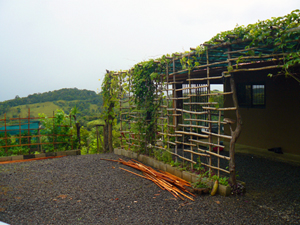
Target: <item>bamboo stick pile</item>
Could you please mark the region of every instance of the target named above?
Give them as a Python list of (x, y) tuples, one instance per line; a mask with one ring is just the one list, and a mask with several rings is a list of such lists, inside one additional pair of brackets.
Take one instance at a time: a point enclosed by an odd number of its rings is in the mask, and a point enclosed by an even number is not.
[(186, 181), (167, 172), (161, 171), (159, 172), (150, 167), (147, 166), (133, 159), (126, 161), (122, 159), (116, 160), (104, 159), (100, 159), (103, 160), (117, 162), (122, 164), (136, 169), (142, 172), (144, 174), (142, 175), (120, 167), (120, 169), (138, 176), (149, 180), (153, 182), (163, 190), (165, 190), (169, 192), (176, 198), (183, 200), (186, 198), (193, 201), (195, 200), (192, 198), (196, 196), (186, 189), (192, 186), (191, 185), (190, 183)]

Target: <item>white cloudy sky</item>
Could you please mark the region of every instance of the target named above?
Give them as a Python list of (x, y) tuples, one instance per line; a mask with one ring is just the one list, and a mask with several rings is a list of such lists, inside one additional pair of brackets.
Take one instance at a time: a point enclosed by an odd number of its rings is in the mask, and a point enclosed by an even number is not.
[(103, 78), (106, 69), (113, 70), (123, 70), (130, 69), (135, 63), (168, 53), (184, 51), (196, 46), (208, 40), (218, 32), (233, 29), (236, 24), (245, 25), (274, 17), (283, 16), (300, 7), (299, 0), (204, 0), (64, 0), (0, 0), (0, 101), (11, 99), (18, 95), (23, 98), (30, 94), (75, 87), (97, 91), (101, 84), (98, 80)]

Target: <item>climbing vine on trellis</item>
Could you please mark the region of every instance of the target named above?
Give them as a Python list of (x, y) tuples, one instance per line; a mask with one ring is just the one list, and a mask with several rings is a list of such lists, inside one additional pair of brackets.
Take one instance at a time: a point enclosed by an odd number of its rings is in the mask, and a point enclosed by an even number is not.
[(132, 83), (133, 101), (136, 107), (135, 111), (138, 112), (137, 124), (136, 125), (139, 132), (140, 138), (142, 140), (141, 145), (142, 146), (141, 150), (149, 152), (150, 148), (154, 143), (155, 139), (157, 116), (157, 112), (160, 105), (159, 96), (156, 95), (156, 90), (158, 82), (162, 68), (156, 67), (154, 60), (149, 60), (151, 61), (141, 63), (136, 65), (135, 66), (132, 72)]
[[(230, 43), (235, 40), (237, 45), (247, 50), (235, 62), (235, 64), (227, 68), (228, 72), (232, 71), (234, 68), (238, 69), (240, 63), (244, 62), (244, 56), (262, 56), (258, 51), (252, 50), (256, 47), (263, 48), (271, 52), (270, 54), (284, 53), (278, 61), (282, 69), (279, 74), (292, 77), (300, 83), (300, 75), (293, 72), (294, 65), (300, 65), (300, 10), (297, 9), (285, 16), (262, 21), (244, 26), (237, 26), (232, 30), (219, 33), (213, 37), (203, 45), (200, 45), (190, 51), (182, 53), (176, 53), (172, 55), (166, 55), (154, 60), (153, 59), (136, 64), (130, 71), (125, 72), (119, 72), (117, 76), (112, 72), (107, 73), (104, 79), (102, 86), (104, 102), (103, 106), (104, 110), (103, 118), (112, 124), (116, 122), (116, 111), (119, 105), (116, 104), (123, 95), (125, 91), (129, 92), (128, 83), (124, 82), (120, 85), (120, 79), (125, 80), (130, 77), (131, 81), (130, 91), (133, 95), (130, 101), (137, 107), (133, 110), (138, 113), (137, 122), (135, 126), (140, 135), (141, 145), (141, 150), (146, 149), (154, 143), (155, 134), (157, 130), (156, 122), (159, 107), (162, 101), (158, 100), (162, 96), (157, 96), (155, 91), (160, 78), (161, 74), (165, 74), (167, 65), (171, 71), (171, 64), (175, 63), (174, 67), (178, 72), (177, 64), (181, 65), (182, 71), (190, 72), (202, 65), (206, 65), (206, 52), (209, 46), (219, 45), (221, 43)], [(227, 51), (226, 46), (220, 49), (223, 53)], [(178, 60), (172, 62), (171, 58)]]
[(119, 91), (120, 93), (119, 84), (119, 77), (114, 75), (114, 74), (111, 70), (111, 72), (105, 74), (104, 80), (102, 84), (103, 105), (103, 119), (108, 121), (110, 124), (114, 124), (116, 121), (116, 111), (118, 107), (118, 104), (116, 104), (119, 100)]
[[(287, 50), (291, 52), (283, 57), (283, 65), (282, 70), (278, 73), (287, 76), (291, 76), (300, 83), (300, 77), (297, 77), (293, 72), (292, 67), (300, 64), (300, 53), (299, 49), (300, 43), (300, 10), (298, 9), (293, 11), (289, 14), (285, 16), (281, 17), (276, 17), (245, 26), (237, 26), (232, 30), (219, 33), (208, 41), (207, 44), (218, 44), (217, 40), (221, 40), (226, 42), (230, 42), (233, 36), (237, 40), (248, 40), (251, 42), (244, 48), (246, 49), (263, 44), (269, 49), (273, 49), (273, 53), (282, 53)], [(249, 50), (248, 54), (254, 54), (254, 51)]]

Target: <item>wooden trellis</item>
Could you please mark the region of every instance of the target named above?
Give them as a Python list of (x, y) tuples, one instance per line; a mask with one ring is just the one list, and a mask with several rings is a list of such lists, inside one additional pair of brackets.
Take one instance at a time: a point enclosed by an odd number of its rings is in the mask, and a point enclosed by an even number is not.
[[(230, 41), (214, 40), (220, 44), (209, 45), (204, 43), (202, 46), (205, 50), (200, 57), (195, 49), (191, 48), (191, 52), (184, 54), (173, 54), (172, 57), (164, 57), (169, 61), (165, 61), (160, 65), (165, 67), (164, 72), (155, 80), (154, 85), (156, 85), (155, 93), (156, 97), (155, 101), (159, 101), (159, 108), (157, 112), (157, 124), (156, 145), (150, 147), (169, 152), (174, 156), (175, 160), (182, 160), (190, 163), (191, 167), (198, 163), (197, 158), (201, 157), (201, 165), (208, 167), (210, 173), (215, 169), (220, 176), (220, 172), (230, 174), (231, 180), (235, 184), (235, 170), (234, 149), (235, 143), (241, 131), (241, 118), (237, 98), (235, 83), (233, 74), (240, 72), (249, 72), (253, 71), (278, 69), (282, 68), (281, 62), (286, 55), (294, 49), (286, 49), (279, 53), (274, 52), (274, 48), (271, 48), (262, 43), (258, 43), (256, 47), (246, 47), (250, 44), (251, 40), (242, 40), (233, 35), (227, 36)], [(124, 98), (120, 98), (120, 121), (127, 124), (126, 128), (121, 126), (121, 137), (122, 147), (131, 148), (131, 146), (139, 147), (146, 141), (141, 139), (139, 133), (134, 133), (131, 128), (137, 122), (141, 115), (136, 111), (132, 100), (134, 97), (131, 91), (131, 71), (127, 73), (129, 87)], [(219, 107), (217, 102), (210, 101), (214, 95), (221, 95), (227, 98), (232, 98), (232, 104), (225, 107)], [(226, 85), (230, 84), (230, 88), (224, 88), (225, 92), (221, 93), (213, 93), (211, 90), (211, 85), (216, 83)], [(191, 68), (183, 68), (181, 60), (184, 58), (196, 60), (199, 64)], [(226, 140), (230, 143), (229, 156), (220, 153), (220, 148), (225, 148), (221, 140)], [(236, 118), (223, 118), (228, 111), (232, 111), (236, 112)], [(230, 130), (230, 134), (224, 134), (221, 126), (229, 126)], [(222, 166), (221, 160), (225, 160), (230, 167)], [(217, 133), (212, 129), (217, 124)], [(124, 82), (120, 78), (120, 88)], [(162, 63), (158, 61), (153, 61), (157, 64)], [(235, 123), (234, 131), (231, 126)], [(211, 159), (216, 157), (216, 161)], [(126, 107), (123, 105), (128, 102)]]
[[(153, 147), (170, 153), (175, 156), (175, 160), (180, 159), (191, 163), (191, 167), (197, 163), (194, 156), (199, 157), (204, 157), (208, 159), (208, 163), (200, 163), (204, 166), (208, 167), (210, 172), (213, 169), (217, 170), (219, 176), (221, 172), (229, 173), (229, 170), (220, 167), (220, 159), (229, 161), (231, 158), (220, 154), (219, 147), (224, 148), (225, 146), (220, 144), (220, 140), (225, 138), (230, 140), (231, 136), (221, 134), (221, 124), (227, 124), (223, 117), (223, 111), (228, 110), (236, 110), (236, 107), (218, 108), (213, 107), (218, 103), (209, 101), (209, 96), (213, 95), (210, 88), (210, 79), (224, 79), (224, 77), (230, 77), (230, 75), (215, 77), (210, 77), (209, 66), (207, 66), (207, 76), (199, 78), (191, 78), (189, 71), (186, 80), (176, 81), (175, 62), (176, 58), (174, 56), (173, 63), (172, 73), (169, 74), (170, 65), (166, 64), (166, 74), (160, 74), (160, 80), (157, 80), (156, 93), (157, 96), (156, 101), (161, 101), (158, 116), (157, 125), (160, 129), (156, 136), (157, 140), (157, 144)], [(129, 75), (128, 79), (129, 85), (129, 89), (123, 98), (120, 96), (121, 145), (129, 149), (133, 146), (140, 147), (140, 142), (145, 141), (138, 138), (140, 133), (135, 133), (131, 131), (131, 125), (137, 122), (139, 113), (133, 111), (135, 107), (131, 102), (132, 94), (130, 90), (131, 86), (131, 78)], [(212, 133), (212, 124), (218, 124), (218, 133)], [(217, 112), (218, 119), (213, 121), (211, 116), (213, 111)], [(217, 157), (217, 165), (213, 165), (211, 158), (213, 156)], [(221, 94), (225, 95), (232, 95), (233, 91)], [(217, 153), (212, 151), (213, 147), (218, 147)], [(189, 153), (190, 157), (186, 157), (184, 153)], [(166, 96), (165, 101), (162, 101), (162, 96)], [(122, 126), (124, 122), (127, 124), (126, 128)], [(120, 89), (123, 82), (120, 78)], [(166, 146), (161, 144), (166, 142)], [(208, 57), (207, 64), (209, 64)]]

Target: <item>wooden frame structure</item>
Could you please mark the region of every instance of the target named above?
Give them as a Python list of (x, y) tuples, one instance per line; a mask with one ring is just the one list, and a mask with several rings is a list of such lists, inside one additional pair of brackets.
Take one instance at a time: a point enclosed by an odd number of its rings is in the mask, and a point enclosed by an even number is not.
[[(171, 153), (174, 157), (190, 163), (192, 168), (197, 162), (195, 157), (201, 157), (201, 165), (208, 167), (210, 173), (215, 169), (220, 176), (220, 172), (230, 174), (230, 181), (234, 184), (236, 183), (235, 168), (235, 144), (241, 132), (242, 122), (238, 103), (234, 75), (240, 73), (274, 70), (278, 72), (283, 68), (285, 57), (292, 52), (297, 52), (298, 48), (289, 47), (300, 41), (296, 37), (295, 41), (290, 41), (279, 51), (274, 50), (277, 44), (271, 46), (261, 42), (252, 47), (248, 47), (253, 40), (246, 39), (242, 40), (235, 35), (228, 35), (226, 40), (216, 40), (214, 45), (205, 44), (201, 45), (203, 51), (199, 52), (192, 48), (190, 53), (174, 54), (170, 57), (164, 57), (168, 60), (159, 66), (165, 66), (165, 70), (154, 82), (156, 86), (156, 101), (160, 101), (156, 126), (158, 131), (156, 135), (157, 142), (155, 146), (150, 146), (146, 142), (146, 146)], [(139, 133), (134, 133), (131, 128), (138, 120), (140, 116), (131, 100), (134, 96), (131, 89), (132, 70), (127, 73), (129, 88), (124, 97), (120, 96), (121, 146), (129, 149), (133, 146), (140, 147), (145, 140), (141, 140)], [(212, 95), (221, 95), (225, 98), (232, 98), (232, 105), (221, 108), (216, 103), (211, 101)], [(222, 84), (231, 86), (223, 89), (228, 92), (218, 93), (212, 93), (211, 84)], [(228, 140), (230, 143), (229, 156), (221, 155), (219, 149), (224, 147), (221, 140)], [(191, 59), (198, 64), (190, 68), (183, 65), (182, 59)], [(224, 112), (235, 111), (235, 118), (224, 118)], [(222, 133), (221, 125), (229, 126), (230, 134), (226, 135)], [(120, 77), (120, 90), (125, 82), (120, 73), (113, 74)], [(222, 167), (220, 161), (223, 160), (228, 161), (228, 166)], [(218, 132), (212, 130), (213, 124), (217, 124)], [(153, 60), (156, 65), (162, 62)], [(212, 150), (216, 148), (216, 153)]]
[[(4, 137), (0, 137), (0, 140), (4, 140), (6, 145), (2, 146), (0, 144), (0, 150), (4, 148), (7, 153), (7, 148), (16, 147), (26, 146), (28, 147), (33, 146), (37, 146), (37, 150), (43, 152), (42, 147), (42, 145), (51, 145), (56, 146), (54, 145), (66, 143), (68, 142), (56, 142), (55, 137), (63, 136), (67, 136), (70, 137), (70, 141), (73, 150), (73, 143), (71, 140), (72, 133), (71, 135), (63, 134), (54, 134), (56, 133), (50, 134), (40, 134), (40, 131), (44, 129), (42, 126), (39, 126), (37, 135), (35, 135), (31, 134), (34, 129), (30, 128), (31, 121), (36, 121), (42, 119), (39, 117), (31, 117), (30, 114), (30, 108), (28, 108), (28, 117), (26, 118), (22, 118), (21, 119), (20, 114), (18, 118), (12, 118), (8, 119), (6, 118), (6, 114), (4, 114), (4, 119), (0, 119), (0, 123), (4, 123), (4, 130), (0, 130), (2, 132), (4, 132)], [(12, 125), (17, 125), (19, 128), (15, 130), (8, 130), (7, 127), (7, 120), (15, 123)], [(54, 137), (52, 142), (41, 142), (41, 138), (44, 137), (48, 137), (50, 136)], [(14, 138), (18, 138), (19, 143), (14, 145), (9, 145), (8, 142), (9, 139), (16, 139)], [(8, 137), (7, 133), (9, 133), (9, 131), (18, 131), (18, 135), (12, 137)], [(38, 138), (38, 142), (36, 143), (31, 143), (31, 138)], [(22, 139), (27, 139), (28, 144), (22, 144)], [(21, 128), (21, 125), (28, 125), (28, 128), (24, 129)], [(26, 131), (29, 133), (25, 136), (22, 136), (22, 132), (23, 132)], [(55, 116), (53, 111), (53, 116), (49, 118), (54, 120)], [(71, 119), (70, 117), (70, 126), (72, 126)], [(54, 123), (53, 121), (53, 126), (55, 126)], [(17, 124), (15, 124), (16, 122), (17, 120)], [(60, 127), (63, 126), (62, 124)]]

